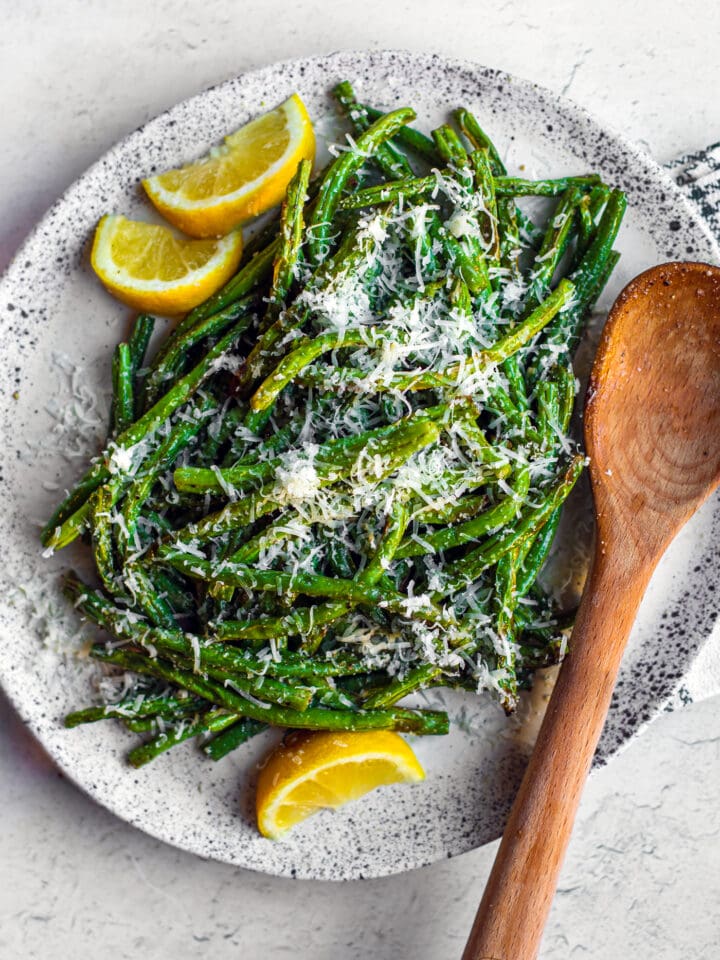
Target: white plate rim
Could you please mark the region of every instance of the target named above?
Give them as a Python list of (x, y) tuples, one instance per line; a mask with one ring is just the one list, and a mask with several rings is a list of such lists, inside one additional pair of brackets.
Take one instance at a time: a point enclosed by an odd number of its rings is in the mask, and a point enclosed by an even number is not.
[[(327, 55), (289, 59), (254, 70), (209, 87), (163, 111), (119, 140), (75, 180), (48, 209), (22, 243), (0, 280), (0, 293), (4, 289), (51, 216), (62, 208), (94, 173), (121, 151), (136, 144), (141, 145), (145, 137), (174, 114), (187, 110), (195, 103), (200, 104), (208, 94), (248, 77), (260, 78), (264, 75), (271, 76), (284, 68), (301, 64), (318, 65), (323, 63), (331, 65), (336, 58), (355, 58), (369, 62), (377, 59), (412, 56), (416, 62), (438, 64), (450, 71), (476, 72), (486, 76), (491, 73), (496, 80), (529, 89), (552, 101), (563, 114), (570, 115), (582, 126), (590, 126), (609, 135), (615, 144), (649, 170), (685, 210), (689, 220), (693, 221), (704, 234), (716, 260), (720, 260), (720, 249), (708, 226), (702, 220), (698, 211), (665, 171), (639, 147), (607, 123), (598, 121), (586, 110), (565, 97), (557, 95), (535, 83), (470, 61), (389, 48), (385, 50), (344, 50)], [(49, 754), (66, 777), (116, 815), (158, 839), (175, 844), (174, 839), (161, 831), (153, 830), (139, 823), (121, 806), (116, 806), (106, 797), (101, 798), (91, 785), (76, 778), (73, 770), (64, 757), (49, 749)], [(9, 677), (0, 677), (7, 696), (30, 730), (39, 737), (31, 712), (27, 710), (22, 692), (15, 689)], [(202, 856), (246, 866), (237, 860), (227, 861), (220, 851), (184, 843), (181, 847)], [(434, 856), (428, 859), (421, 857), (403, 870), (421, 866), (438, 858)], [(391, 868), (364, 874), (378, 876), (394, 872)], [(329, 877), (335, 879), (345, 879), (359, 875), (350, 870), (342, 876)], [(280, 875), (300, 875), (296, 871), (272, 871)], [(656, 712), (662, 712), (665, 702), (658, 702)], [(253, 865), (250, 869), (263, 869)], [(608, 750), (607, 757), (615, 751)]]

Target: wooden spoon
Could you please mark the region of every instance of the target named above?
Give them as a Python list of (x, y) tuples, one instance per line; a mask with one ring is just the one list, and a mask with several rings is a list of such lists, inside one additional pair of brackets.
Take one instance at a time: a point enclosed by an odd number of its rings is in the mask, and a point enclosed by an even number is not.
[(462, 960), (533, 960), (537, 953), (583, 787), (606, 716), (624, 648), (644, 592), (657, 563), (675, 535), (720, 482), (720, 269), (699, 263), (670, 263), (647, 270), (624, 289), (610, 312), (592, 372), (585, 408), (585, 438), (597, 520), (594, 558), (571, 641), (530, 762), (514, 804)]

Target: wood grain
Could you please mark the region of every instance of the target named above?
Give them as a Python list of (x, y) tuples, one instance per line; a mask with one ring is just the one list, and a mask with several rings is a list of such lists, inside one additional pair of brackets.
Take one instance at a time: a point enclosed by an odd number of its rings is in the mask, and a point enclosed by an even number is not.
[(462, 960), (535, 960), (582, 791), (603, 726), (629, 633), (650, 577), (671, 539), (720, 482), (720, 269), (697, 263), (672, 263), (645, 272), (624, 289), (610, 313), (594, 365), (585, 407), (585, 437), (597, 520), (594, 558), (567, 656), (563, 664), (528, 768), (517, 796)]

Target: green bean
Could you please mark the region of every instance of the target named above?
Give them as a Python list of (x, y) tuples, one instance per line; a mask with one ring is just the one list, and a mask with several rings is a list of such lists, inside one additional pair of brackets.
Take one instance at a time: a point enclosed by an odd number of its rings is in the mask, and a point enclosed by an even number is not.
[(332, 571), (336, 576), (347, 579), (352, 579), (357, 572), (354, 565), (349, 551), (347, 547), (336, 539), (332, 539), (328, 547), (328, 558)]
[(128, 697), (118, 702), (91, 707), (68, 714), (64, 720), (65, 727), (70, 728), (111, 718), (118, 719), (160, 718), (167, 719), (198, 712), (208, 706), (207, 702), (197, 697), (169, 695), (165, 694), (145, 697), (139, 696)]
[(184, 333), (173, 337), (172, 345), (149, 369), (144, 386), (144, 399), (146, 407), (155, 403), (168, 383), (179, 376), (192, 349), (201, 341), (212, 336), (222, 335), (233, 323), (238, 334), (248, 329), (254, 319), (253, 310), (258, 302), (256, 296), (248, 296), (234, 302), (224, 309), (213, 314), (190, 327)]
[(330, 227), (336, 207), (349, 179), (376, 150), (379, 144), (392, 137), (397, 130), (415, 118), (415, 112), (409, 108), (402, 108), (386, 115), (373, 123), (369, 129), (358, 138), (354, 149), (342, 153), (331, 165), (320, 188), (317, 201), (308, 232), (308, 242), (310, 257), (316, 264), (327, 258), (329, 250)]
[(589, 193), (589, 205), (591, 218), (595, 221), (599, 213), (606, 203), (611, 193), (612, 188), (601, 182), (592, 187)]
[(167, 601), (176, 616), (186, 616), (194, 610), (194, 598), (186, 588), (180, 576), (173, 570), (156, 567), (153, 571), (153, 579), (160, 596)]
[[(354, 580), (350, 581), (302, 572), (293, 573), (271, 570), (260, 570), (241, 564), (233, 564), (227, 561), (214, 563), (165, 548), (160, 551), (161, 559), (190, 577), (202, 580), (212, 580), (249, 591), (267, 591), (280, 595), (302, 595), (349, 601), (354, 604), (372, 607), (379, 606), (393, 613), (406, 614), (408, 607), (408, 599), (404, 594), (387, 591), (378, 587), (366, 586)], [(421, 605), (417, 613), (419, 617), (442, 623), (446, 618), (443, 612), (428, 600)]]
[(404, 697), (429, 684), (436, 678), (441, 675), (441, 669), (435, 665), (426, 664), (409, 671), (403, 679), (394, 681), (378, 690), (370, 693), (363, 701), (363, 708), (370, 709), (388, 707), (392, 706)]
[(293, 178), (288, 186), (286, 198), (283, 204), (280, 221), (281, 244), (274, 262), (271, 292), (271, 302), (275, 304), (284, 303), (292, 283), (302, 241), (304, 222), (303, 213), (312, 165), (309, 160), (302, 160)]
[[(357, 101), (351, 85), (348, 81), (343, 81), (334, 88), (333, 93), (350, 121), (357, 134), (362, 134), (372, 125), (366, 110)], [(393, 147), (390, 140), (382, 143), (377, 147), (374, 158), (382, 173), (389, 178), (393, 178), (411, 175), (413, 172), (406, 157)]]
[(147, 743), (133, 749), (128, 755), (128, 761), (135, 769), (145, 765), (167, 750), (188, 739), (207, 733), (219, 733), (237, 722), (238, 716), (221, 709), (209, 711), (194, 722), (182, 722), (168, 731), (164, 731)]
[(475, 150), (470, 157), (474, 173), (476, 190), (480, 195), (484, 208), (480, 215), (480, 227), (486, 245), (489, 267), (496, 270), (500, 265), (500, 244), (497, 226), (498, 218), (497, 202), (489, 157), (487, 150)]
[(294, 524), (288, 522), (286, 517), (280, 516), (277, 520), (273, 521), (259, 533), (244, 543), (235, 551), (223, 557), (233, 563), (240, 563), (247, 564), (256, 563), (262, 553), (274, 545), (292, 539), (301, 537), (310, 532), (307, 525), (298, 523)]
[(529, 408), (527, 389), (518, 353), (514, 353), (503, 361), (502, 368), (508, 383), (508, 387), (511, 399), (516, 408), (521, 412), (527, 411)]
[[(519, 544), (499, 558), (495, 573), (495, 590), (494, 597), (496, 608), (497, 635), (509, 646), (512, 639), (514, 609), (517, 603), (517, 596), (516, 585), (518, 568), (521, 563), (521, 557), (527, 553), (527, 549), (524, 544)], [(514, 662), (511, 651), (509, 655), (504, 657), (504, 662), (513, 674)], [(509, 683), (512, 688), (513, 677)]]
[[(553, 292), (521, 322), (502, 337), (491, 347), (480, 351), (466, 361), (450, 364), (441, 372), (425, 370), (418, 373), (394, 373), (381, 380), (372, 380), (377, 392), (387, 390), (412, 391), (452, 389), (458, 387), (460, 376), (465, 380), (481, 373), (492, 364), (501, 363), (524, 346), (573, 300), (574, 288), (570, 281), (563, 278)], [(334, 368), (331, 384), (348, 388), (362, 388), (365, 380), (353, 368)], [(298, 382), (306, 385), (318, 383), (318, 378), (304, 373), (297, 376)]]
[(544, 233), (520, 208), (516, 206), (515, 213), (518, 228), (525, 242), (530, 250), (537, 252), (539, 249), (543, 239)]
[[(215, 465), (220, 457), (221, 451), (243, 426), (247, 411), (245, 404), (232, 404), (232, 398), (225, 399), (218, 397), (215, 410), (209, 413), (207, 419), (202, 425), (204, 429), (204, 434), (199, 443), (193, 446), (192, 454), (193, 460), (199, 464), (208, 464)], [(213, 394), (208, 394), (209, 398), (213, 398)]]
[[(313, 475), (319, 488), (353, 473), (369, 474), (369, 479), (377, 483), (391, 474), (404, 462), (417, 451), (437, 441), (439, 434), (438, 428), (431, 422), (407, 423), (388, 436), (378, 436), (362, 444), (359, 449), (350, 446), (345, 457), (334, 461), (326, 466), (319, 464)], [(219, 511), (181, 529), (173, 537), (171, 550), (184, 544), (196, 544), (221, 535), (239, 526), (243, 527), (276, 509), (278, 505), (278, 497), (284, 498), (284, 494), (279, 493), (275, 483), (271, 481), (246, 498), (229, 504)], [(160, 556), (166, 555), (160, 549)]]
[(488, 476), (504, 477), (511, 471), (507, 451), (493, 446), (488, 440), (477, 421), (480, 412), (475, 404), (464, 399), (460, 398), (449, 410), (451, 421), (451, 432), (460, 437), (462, 441), (477, 462), (488, 468), (487, 472)]
[(558, 507), (549, 517), (535, 537), (523, 562), (516, 586), (516, 593), (519, 598), (525, 597), (530, 590), (548, 554), (558, 527), (561, 515), (561, 511)]
[[(487, 261), (484, 249), (479, 237), (467, 231), (458, 239), (444, 228), (440, 236), (447, 250), (453, 267), (465, 282), (472, 293), (476, 294), (490, 287)], [(450, 174), (460, 185), (468, 198), (472, 196), (474, 188), (473, 173), (467, 153), (454, 130), (449, 125), (444, 125), (433, 131), (433, 137), (440, 154), (449, 166)], [(439, 221), (435, 218), (430, 228), (435, 232)], [(481, 218), (481, 223), (485, 226), (485, 218)]]
[(111, 474), (108, 462), (117, 461), (118, 453), (132, 454), (132, 448), (152, 434), (159, 426), (192, 397), (228, 352), (245, 328), (242, 320), (239, 325), (234, 327), (217, 342), (189, 373), (182, 378), (150, 409), (115, 439), (114, 455), (106, 453), (102, 460), (95, 463), (80, 481), (74, 490), (59, 506), (41, 532), (41, 541), (45, 547), (66, 546), (79, 532), (83, 524), (73, 521), (73, 528), (69, 532), (62, 529), (64, 524), (72, 519), (75, 514), (82, 510), (90, 494), (109, 478)]
[[(471, 112), (461, 108), (429, 137), (410, 126), (411, 108), (382, 113), (360, 103), (346, 80), (333, 91), (351, 127), (348, 143), (311, 183), (311, 164), (302, 160), (289, 183), (282, 208), (253, 233), (234, 278), (178, 323), (146, 362), (155, 321), (141, 314), (114, 355), (111, 438), (42, 531), (43, 544), (54, 550), (82, 535), (91, 542), (99, 591), (69, 576), (65, 591), (81, 613), (111, 637), (89, 650), (92, 657), (133, 674), (136, 685), (118, 702), (69, 714), (69, 726), (113, 716), (146, 740), (129, 755), (138, 766), (192, 736), (216, 760), (270, 725), (329, 730), (396, 729), (417, 733), (446, 732), (447, 716), (394, 709), (394, 704), (413, 691), (444, 685), (477, 691), (491, 678), (493, 694), (509, 712), (536, 666), (559, 659), (562, 623), (540, 580), (565, 500), (584, 465), (581, 456), (568, 461), (568, 432), (577, 390), (571, 359), (585, 321), (618, 260), (614, 247), (626, 201), (594, 174), (533, 179), (508, 175), (499, 152)], [(553, 215), (531, 218), (523, 209), (523, 197), (557, 198)]]
[(522, 469), (518, 472), (513, 492), (478, 517), (456, 525), (425, 535), (421, 538), (409, 539), (401, 544), (395, 555), (399, 559), (447, 550), (475, 541), (493, 531), (503, 527), (516, 517), (520, 506), (527, 494), (531, 482), (528, 469)]
[(624, 194), (618, 190), (613, 190), (610, 194), (604, 211), (592, 243), (577, 269), (572, 274), (574, 284), (576, 285), (578, 298), (585, 298), (595, 286), (599, 276), (612, 252), (612, 247), (617, 236), (627, 204), (627, 200)]
[(369, 334), (363, 331), (339, 331), (341, 332), (324, 334), (304, 343), (286, 355), (255, 391), (249, 401), (253, 410), (262, 411), (271, 406), (279, 394), (296, 376), (303, 369), (324, 353), (339, 349), (363, 346), (369, 346)]
[(130, 337), (128, 338), (128, 342), (133, 370), (136, 376), (144, 364), (148, 347), (154, 331), (155, 321), (154, 317), (146, 314), (139, 314), (135, 319)]
[(563, 310), (573, 298), (575, 293), (575, 288), (572, 281), (562, 278), (553, 292), (542, 302), (520, 323), (512, 329), (486, 353), (489, 358), (495, 362), (504, 361), (515, 353), (530, 340)]
[(588, 190), (600, 183), (600, 178), (595, 174), (579, 177), (575, 176), (552, 179), (528, 180), (521, 178), (502, 176), (496, 176), (494, 182), (495, 192), (498, 197), (520, 197), (531, 196), (554, 197), (565, 193), (568, 189), (577, 188), (581, 190)]
[(501, 176), (505, 174), (505, 167), (493, 143), (481, 128), (475, 116), (468, 110), (460, 108), (454, 114), (459, 126), (472, 145), (475, 150), (487, 150), (491, 163), (492, 171), (495, 176)]
[(310, 707), (302, 711), (252, 701), (234, 692), (231, 687), (210, 682), (158, 659), (154, 660), (123, 651), (94, 647), (90, 651), (91, 656), (102, 661), (115, 664), (138, 673), (160, 677), (223, 707), (230, 712), (276, 726), (295, 728), (347, 731), (381, 729), (389, 729), (421, 735), (441, 735), (447, 733), (449, 727), (447, 714), (441, 711), (427, 711), (392, 708), (357, 711), (345, 711)]
[(175, 424), (167, 436), (145, 460), (126, 491), (121, 510), (122, 523), (118, 525), (117, 541), (120, 550), (127, 561), (132, 547), (137, 547), (136, 543), (137, 523), (142, 509), (161, 474), (195, 438), (203, 425), (205, 416), (215, 403), (209, 396), (200, 400), (192, 418)]
[[(302, 327), (309, 312), (303, 301), (299, 300), (292, 304), (283, 312), (266, 328), (250, 352), (238, 376), (238, 389), (245, 395), (249, 390), (252, 383), (266, 374), (279, 357), (278, 348), (294, 331)], [(312, 290), (319, 290), (334, 282), (339, 275), (352, 272), (366, 257), (375, 242), (370, 235), (365, 235), (359, 238), (355, 232), (349, 230), (338, 250), (319, 267), (308, 286)]]
[(249, 409), (246, 414), (243, 421), (243, 426), (250, 432), (258, 436), (262, 434), (273, 415), (274, 405), (270, 405), (262, 410), (255, 410)]
[(431, 134), (438, 152), (444, 161), (455, 168), (454, 172), (462, 184), (467, 188), (471, 186), (472, 178), (468, 165), (468, 155), (458, 136), (450, 125), (444, 124), (438, 128), (434, 129)]
[(450, 266), (454, 273), (464, 281), (473, 294), (478, 294), (489, 289), (490, 285), (487, 263), (479, 243), (464, 244), (444, 227), (434, 230), (431, 222), (430, 234), (433, 240), (437, 240), (444, 248), (448, 257)]
[(279, 239), (275, 237), (259, 250), (255, 250), (249, 260), (243, 262), (237, 274), (232, 278), (218, 291), (188, 313), (182, 320), (177, 323), (171, 334), (162, 346), (154, 360), (154, 365), (160, 364), (167, 353), (175, 350), (177, 341), (190, 333), (197, 325), (201, 325), (212, 315), (224, 310), (243, 297), (265, 280), (271, 272), (273, 261), (279, 246)]
[(111, 435), (115, 436), (123, 431), (132, 423), (134, 416), (134, 391), (133, 386), (134, 368), (130, 348), (127, 343), (121, 343), (116, 347), (113, 357), (112, 367), (113, 397), (111, 413)]
[(518, 688), (516, 666), (514, 611), (517, 602), (516, 583), (517, 571), (521, 555), (526, 552), (525, 544), (520, 544), (500, 557), (496, 568), (495, 579), (495, 597), (497, 632), (502, 645), (497, 655), (496, 669), (504, 672), (498, 679), (501, 704), (508, 714), (516, 709)]
[(71, 542), (81, 533), (85, 526), (90, 512), (89, 497), (108, 478), (109, 473), (102, 463), (98, 461), (90, 468), (73, 489), (58, 506), (41, 532), (40, 540), (43, 546), (47, 548), (59, 549)]
[(520, 280), (522, 276), (519, 259), (522, 248), (519, 231), (520, 212), (517, 207), (514, 199), (498, 197), (496, 192), (497, 214), (497, 225), (500, 248), (500, 266), (502, 270), (506, 271), (511, 280)]
[(312, 696), (311, 691), (298, 687), (292, 687), (269, 676), (249, 677), (245, 658), (235, 650), (194, 638), (175, 628), (145, 626), (136, 619), (129, 621), (122, 611), (115, 609), (96, 592), (86, 589), (76, 602), (80, 611), (104, 628), (122, 639), (148, 648), (152, 654), (158, 651), (169, 660), (179, 659), (182, 666), (188, 663), (196, 673), (203, 673), (222, 680), (230, 676), (236, 688), (257, 697), (270, 702), (290, 705), (300, 711), (306, 708)]
[[(409, 520), (406, 498), (404, 493), (394, 499), (389, 513), (386, 519), (385, 528), (377, 549), (365, 567), (354, 575), (353, 582), (365, 587), (370, 587), (379, 583), (390, 566), (401, 542)], [(316, 614), (311, 625), (301, 632), (304, 634), (300, 649), (309, 654), (315, 653), (323, 639), (325, 626), (341, 617), (351, 609), (352, 605), (343, 600), (333, 603), (326, 603), (315, 608)]]
[(122, 580), (124, 589), (122, 593), (129, 593), (134, 607), (144, 615), (153, 625), (172, 629), (176, 628), (175, 612), (165, 596), (159, 590), (155, 581), (155, 569), (149, 569), (137, 563), (125, 565)]
[(366, 586), (375, 585), (389, 567), (396, 556), (404, 535), (409, 519), (409, 514), (406, 501), (403, 497), (395, 497), (386, 520), (385, 529), (379, 545), (367, 565), (354, 578), (356, 582)]
[[(413, 151), (431, 164), (437, 164), (440, 160), (432, 139), (409, 125), (405, 125), (395, 132), (391, 138), (391, 142), (397, 143)], [(364, 104), (360, 104), (361, 109), (365, 112), (372, 121), (376, 121), (384, 116), (383, 111)]]
[[(238, 429), (222, 462), (222, 468), (228, 468), (234, 465), (240, 466), (258, 462), (257, 444), (254, 445), (256, 452), (247, 454), (247, 438), (243, 430)], [(293, 419), (284, 426), (280, 428), (269, 438), (263, 440), (260, 448), (264, 453), (275, 452), (283, 452), (290, 447), (302, 428), (302, 424), (297, 419)], [(239, 427), (241, 426), (245, 415), (241, 413)]]
[(448, 503), (440, 506), (425, 506), (418, 510), (414, 515), (416, 519), (425, 524), (436, 525), (452, 525), (471, 518), (481, 511), (488, 504), (488, 496), (485, 492), (480, 494), (463, 496)]
[[(253, 257), (240, 268), (239, 272), (218, 291), (202, 304), (192, 310), (174, 332), (176, 335), (183, 334), (195, 324), (222, 310), (243, 297), (265, 280), (271, 273), (274, 261), (280, 246), (280, 239), (276, 237), (263, 248), (254, 253)], [(174, 345), (172, 341), (168, 341), (168, 347)]]
[(215, 736), (203, 747), (203, 752), (214, 761), (218, 761), (254, 736), (265, 731), (269, 726), (265, 723), (247, 718), (241, 718), (228, 728)]
[(596, 220), (600, 211), (607, 201), (611, 192), (609, 187), (602, 183), (593, 187), (587, 195), (583, 196), (579, 210), (580, 226), (580, 234), (576, 247), (573, 269), (579, 264), (593, 240), (597, 229)]
[[(241, 659), (233, 662), (238, 671), (247, 674), (313, 682), (316, 678), (340, 676), (351, 676), (367, 672), (367, 667), (363, 660), (344, 653), (334, 653), (325, 659), (314, 659), (285, 652), (281, 660), (263, 659), (245, 652), (238, 653)], [(64, 589), (74, 604), (85, 604), (84, 611), (89, 618), (125, 642), (136, 642), (141, 634), (145, 643), (163, 642), (166, 631), (141, 624), (140, 634), (136, 628), (137, 615), (114, 607), (111, 603), (94, 591), (90, 591), (73, 575), (68, 575), (65, 579)]]
[(169, 533), (172, 529), (172, 525), (166, 516), (162, 516), (152, 509), (147, 509), (142, 519), (148, 526), (154, 527), (156, 531), (163, 533)]
[[(585, 316), (603, 289), (620, 256), (612, 249), (623, 218), (627, 202), (625, 195), (620, 191), (614, 190), (610, 195), (592, 243), (571, 276), (575, 289), (574, 304), (551, 324), (547, 330), (545, 340), (549, 348), (562, 344), (566, 345), (569, 355), (574, 351)], [(544, 360), (541, 355), (538, 370)]]
[(501, 363), (515, 353), (547, 325), (573, 298), (574, 288), (571, 282), (563, 278), (555, 290), (524, 320), (502, 337), (491, 347), (479, 352), (466, 363), (458, 363), (449, 365), (443, 374), (395, 374), (389, 381), (386, 388), (415, 390), (432, 388), (438, 386), (450, 386), (456, 383), (460, 375), (467, 377), (479, 373), (490, 364)]
[[(621, 256), (619, 252), (612, 250), (607, 256), (603, 256), (602, 260), (593, 282), (589, 283), (582, 299), (576, 302), (569, 318), (570, 322), (566, 328), (568, 337), (567, 344), (568, 353), (572, 353), (576, 348), (580, 335), (582, 323), (587, 315), (593, 308), (603, 291)], [(554, 328), (551, 332), (554, 340), (558, 335)]]
[(433, 192), (438, 189), (438, 180), (435, 175), (417, 178), (408, 177), (394, 181), (389, 181), (351, 193), (341, 199), (338, 204), (338, 211), (346, 211), (364, 208), (370, 206), (394, 204), (401, 200), (406, 200)]
[(580, 225), (579, 229), (580, 233), (578, 240), (578, 246), (586, 250), (590, 243), (595, 230), (595, 224), (590, 211), (590, 195), (585, 195), (581, 199), (578, 205), (578, 213)]
[(135, 419), (142, 414), (142, 383), (145, 372), (144, 368), (145, 360), (151, 338), (154, 332), (155, 320), (151, 315), (141, 314), (135, 320), (131, 334), (128, 340), (134, 379), (133, 384), (133, 414), (131, 419)]
[(478, 579), (482, 572), (495, 563), (506, 553), (522, 542), (525, 538), (534, 536), (551, 515), (566, 499), (582, 471), (585, 462), (582, 456), (574, 458), (561, 481), (556, 485), (541, 505), (527, 512), (521, 522), (507, 533), (501, 531), (490, 538), (480, 547), (446, 567), (448, 577), (447, 590), (461, 590), (468, 583)]
[(538, 431), (543, 439), (543, 443), (546, 449), (553, 449), (557, 443), (560, 417), (560, 401), (558, 385), (552, 381), (542, 381), (538, 386), (536, 392), (538, 411)]
[(531, 646), (537, 646), (556, 640), (558, 634), (572, 629), (575, 620), (576, 610), (571, 610), (560, 613), (551, 613), (548, 605), (539, 610), (536, 601), (533, 605), (523, 604), (519, 605), (516, 612), (517, 625), (524, 635), (522, 640)]
[(559, 314), (561, 314), (574, 297), (575, 289), (572, 282), (563, 277), (553, 292), (542, 302), (522, 321), (515, 326), (491, 347), (483, 351), (473, 363), (475, 367), (490, 363), (501, 363), (514, 355)]
[(557, 365), (554, 374), (554, 380), (557, 384), (558, 394), (558, 422), (561, 433), (565, 434), (569, 428), (575, 402), (577, 387), (577, 382), (572, 367), (569, 363)]
[(521, 437), (524, 442), (541, 443), (541, 438), (537, 430), (530, 426), (528, 412), (516, 406), (509, 394), (500, 383), (494, 383), (490, 389), (487, 404), (488, 409), (496, 413), (501, 421), (504, 428), (508, 430), (511, 436), (517, 435)]
[(89, 515), (92, 532), (92, 543), (94, 560), (99, 575), (106, 589), (110, 592), (114, 592), (116, 588), (117, 572), (113, 547), (112, 520), (112, 513), (120, 493), (119, 483), (110, 483), (99, 487), (91, 497), (89, 503)]
[(562, 196), (544, 237), (543, 242), (535, 260), (530, 293), (525, 303), (526, 311), (532, 310), (547, 294), (553, 276), (570, 240), (574, 226), (574, 217), (580, 198), (580, 194), (576, 186), (570, 186)]
[(343, 601), (296, 608), (290, 613), (281, 617), (264, 617), (248, 621), (224, 620), (214, 625), (214, 635), (221, 641), (236, 640), (259, 641), (281, 637), (307, 634), (316, 627), (322, 626), (334, 622), (349, 609)]

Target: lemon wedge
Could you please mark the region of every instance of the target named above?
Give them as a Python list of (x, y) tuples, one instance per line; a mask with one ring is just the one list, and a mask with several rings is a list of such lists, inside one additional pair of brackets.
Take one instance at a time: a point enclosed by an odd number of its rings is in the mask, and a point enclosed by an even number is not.
[(258, 826), (264, 837), (277, 840), (298, 823), (324, 808), (337, 808), (380, 786), (401, 782), (414, 783), (424, 779), (424, 772), (411, 748), (397, 733), (387, 731), (343, 732), (294, 732), (272, 752), (260, 771), (256, 799)]
[(168, 221), (192, 237), (221, 236), (240, 224), (282, 202), (288, 184), (302, 159), (314, 160), (315, 151), (314, 131), (306, 108), (299, 96), (294, 94), (277, 108), (257, 118), (225, 138), (223, 145), (212, 149), (205, 157), (181, 168), (168, 171), (144, 180), (143, 185), (151, 201)]
[(96, 228), (91, 255), (92, 266), (107, 290), (123, 302), (140, 311), (168, 315), (184, 313), (203, 301), (223, 285), (236, 272), (242, 253), (242, 237), (240, 231), (236, 231), (219, 240), (193, 240), (178, 237), (167, 227), (134, 221), (118, 215), (105, 215)]

